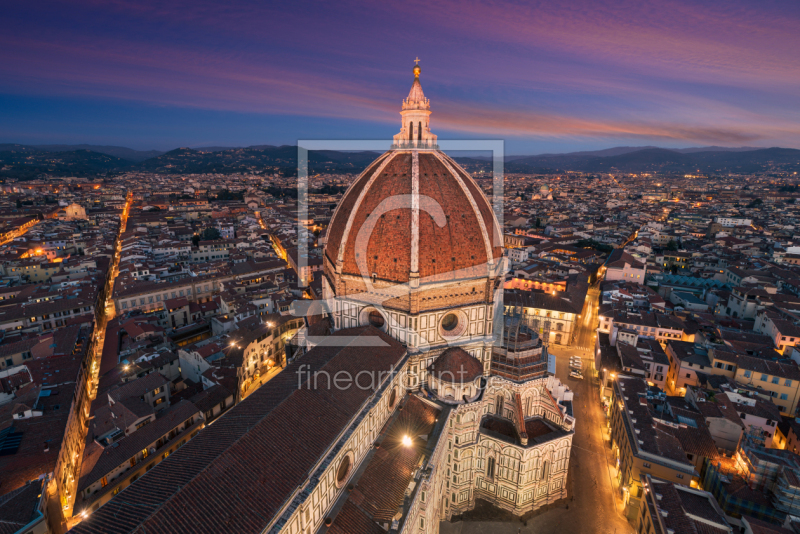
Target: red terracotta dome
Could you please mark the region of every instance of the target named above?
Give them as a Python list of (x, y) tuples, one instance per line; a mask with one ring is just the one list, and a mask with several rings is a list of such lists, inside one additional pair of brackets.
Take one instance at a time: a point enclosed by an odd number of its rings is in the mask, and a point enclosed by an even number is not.
[(362, 276), (395, 283), (407, 283), (414, 273), (418, 273), (421, 284), (486, 276), (502, 255), (502, 236), (488, 200), (472, 178), (449, 157), (436, 149), (420, 150), (395, 149), (383, 154), (355, 181), (345, 194), (330, 223), (325, 253), (331, 265), (342, 275)]
[[(325, 252), (325, 269), (333, 286), (343, 277), (357, 277), (380, 282), (384, 291), (388, 284), (405, 284), (412, 280), (421, 286), (427, 283), (493, 277), (502, 254), (502, 235), (489, 202), (472, 178), (449, 157), (438, 150), (437, 136), (430, 131), (430, 102), (424, 95), (419, 79), (420, 69), (415, 65), (412, 89), (401, 105), (401, 131), (394, 138), (393, 149), (381, 156), (362, 173), (345, 194), (330, 222)], [(359, 291), (359, 284), (351, 280), (349, 286)]]
[(474, 357), (470, 355), (462, 349), (457, 347), (451, 347), (446, 350), (429, 366), (428, 370), (431, 375), (444, 382), (457, 383), (462, 383), (471, 382), (484, 374), (483, 364)]

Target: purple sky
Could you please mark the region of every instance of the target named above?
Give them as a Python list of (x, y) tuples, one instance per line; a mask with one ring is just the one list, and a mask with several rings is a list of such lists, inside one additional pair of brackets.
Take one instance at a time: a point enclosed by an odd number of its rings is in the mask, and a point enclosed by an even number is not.
[(294, 144), (298, 138), (390, 138), (399, 128), (399, 105), (411, 86), (413, 58), (421, 57), (423, 87), (432, 104), (431, 128), (442, 138), (506, 139), (508, 153), (530, 153), (593, 149), (620, 145), (699, 146), (800, 146), (800, 3), (796, 1), (612, 1), (530, 2), (416, 1), (360, 3), (348, 2), (180, 1), (72, 0), (6, 3), (0, 25), (0, 142), (117, 144), (142, 149), (169, 149), (179, 146)]

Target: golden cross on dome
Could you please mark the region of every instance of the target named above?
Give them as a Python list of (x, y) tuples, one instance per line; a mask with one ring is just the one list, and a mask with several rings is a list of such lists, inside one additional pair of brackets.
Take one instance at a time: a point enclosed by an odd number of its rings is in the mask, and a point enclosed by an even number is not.
[(414, 61), (415, 61), (415, 64), (417, 64), (417, 66), (420, 61), (421, 60), (417, 57)]

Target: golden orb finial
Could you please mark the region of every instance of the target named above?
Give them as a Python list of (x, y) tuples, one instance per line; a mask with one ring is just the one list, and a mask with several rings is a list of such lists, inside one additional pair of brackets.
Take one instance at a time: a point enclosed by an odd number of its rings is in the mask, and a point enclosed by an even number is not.
[(419, 78), (420, 72), (421, 70), (418, 63), (419, 63), (420, 59), (418, 57), (414, 60), (415, 62), (415, 66), (413, 70), (415, 77), (415, 78)]

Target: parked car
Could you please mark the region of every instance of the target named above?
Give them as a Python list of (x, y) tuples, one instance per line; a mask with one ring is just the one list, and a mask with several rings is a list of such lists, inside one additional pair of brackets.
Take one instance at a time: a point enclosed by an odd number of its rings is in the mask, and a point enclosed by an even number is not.
[(572, 370), (569, 375), (571, 378), (582, 379), (583, 377), (580, 371), (576, 370)]

